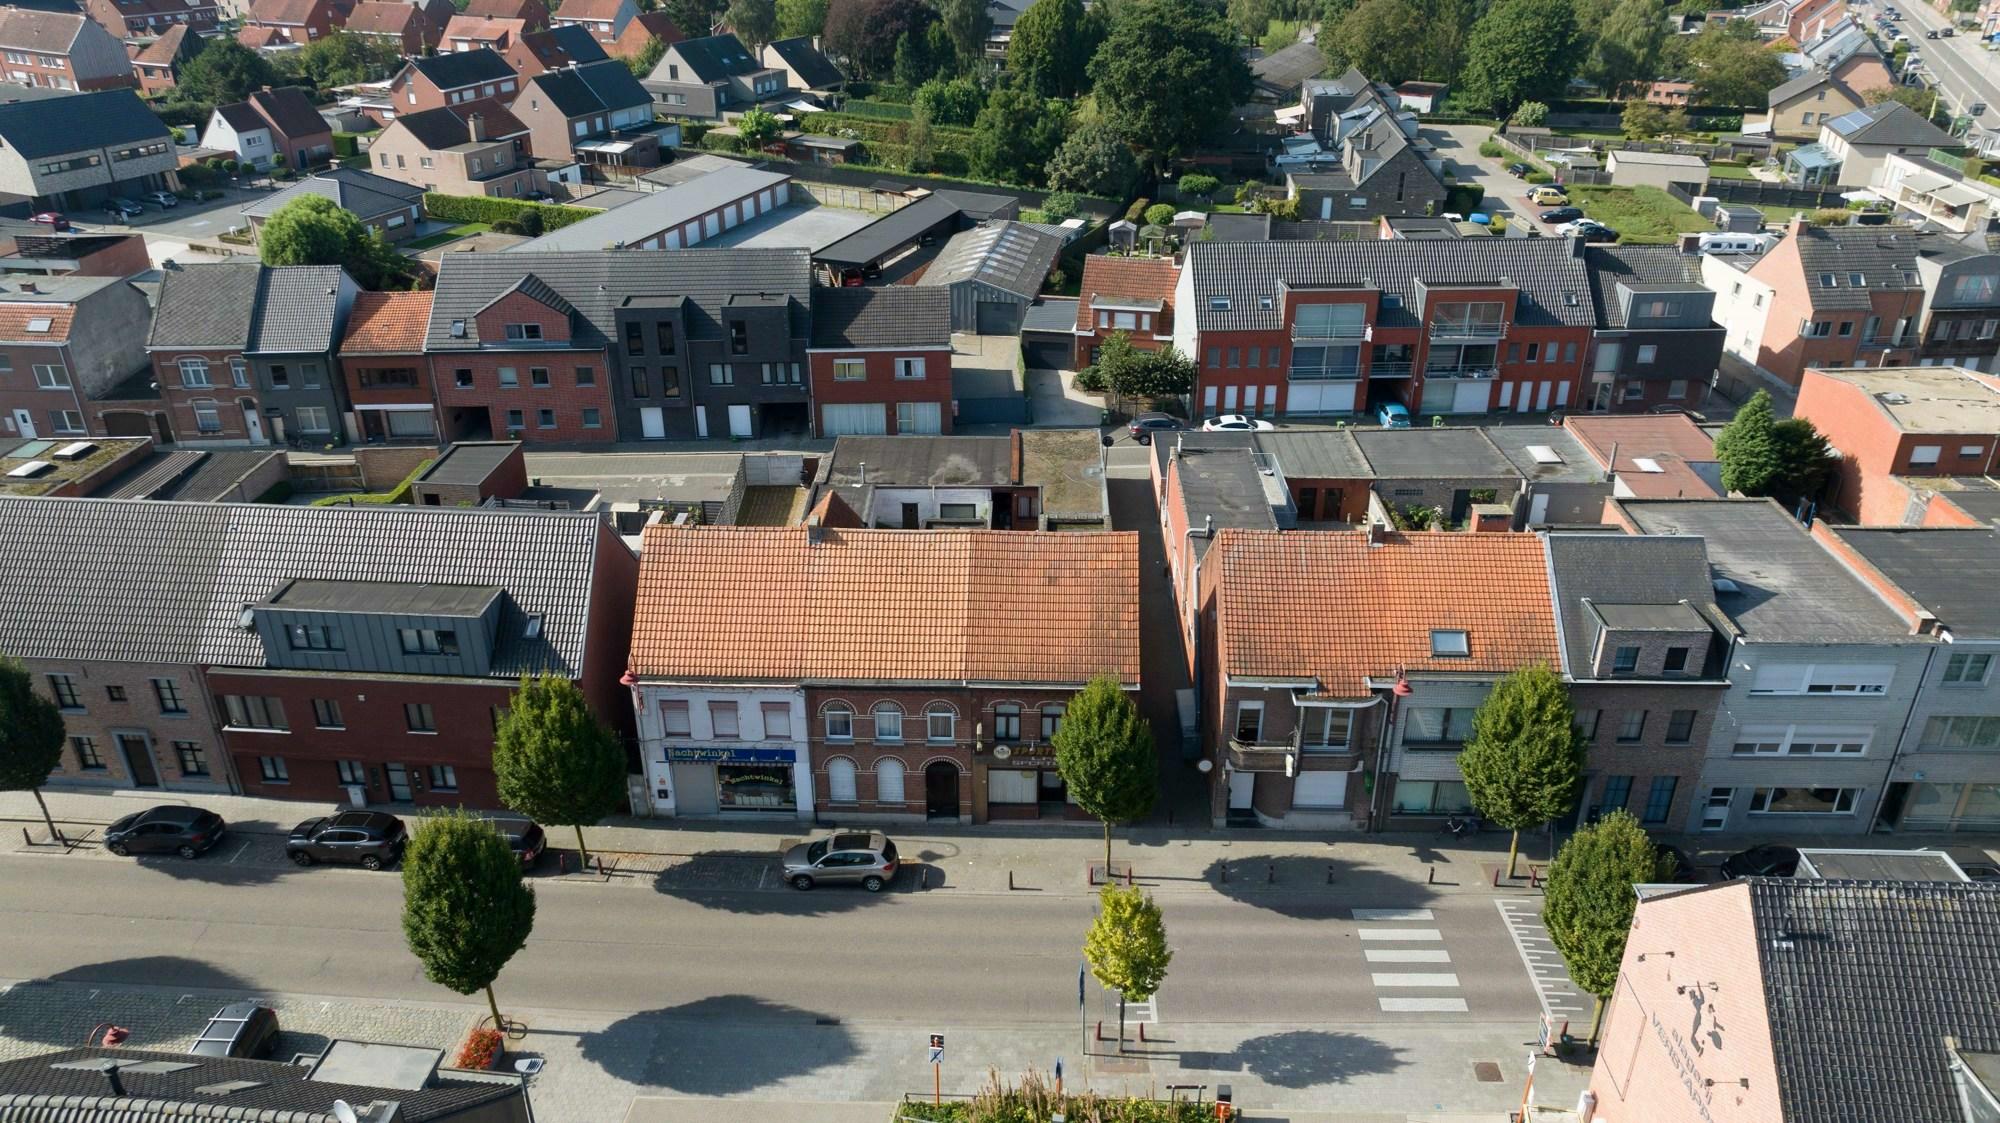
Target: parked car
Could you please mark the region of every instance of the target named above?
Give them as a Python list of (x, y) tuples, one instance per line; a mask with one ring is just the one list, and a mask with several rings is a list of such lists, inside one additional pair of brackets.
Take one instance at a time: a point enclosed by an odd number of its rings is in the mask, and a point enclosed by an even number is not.
[(49, 226), (54, 232), (65, 232), (72, 229), (71, 224), (65, 215), (53, 211), (34, 214), (29, 221), (33, 223)]
[(378, 870), (399, 860), (408, 842), (408, 833), (399, 817), (383, 812), (367, 811), (347, 811), (331, 816), (312, 819), (301, 823), (292, 830), (286, 844), (286, 854), (299, 866), (310, 866), (320, 862), (356, 864), (370, 870)]
[(1129, 426), (1129, 434), (1134, 441), (1143, 445), (1150, 444), (1154, 433), (1180, 431), (1186, 427), (1180, 419), (1164, 413), (1149, 412), (1140, 414), (1133, 418)]
[(1529, 194), (1529, 199), (1533, 204), (1548, 206), (1566, 206), (1569, 202), (1565, 189), (1559, 186), (1549, 185), (1534, 187)]
[(246, 1001), (225, 1006), (210, 1019), (188, 1051), (193, 1055), (222, 1058), (260, 1059), (270, 1056), (280, 1027), (274, 1009)]
[(1506, 165), (1506, 172), (1519, 178), (1524, 178), (1534, 170), (1533, 166), (1525, 162), (1515, 162)]
[(1657, 871), (1655, 876), (1658, 881), (1675, 884), (1696, 884), (1702, 880), (1686, 852), (1674, 845), (1663, 843), (1654, 843)]
[(212, 812), (188, 805), (162, 805), (122, 817), (105, 830), (104, 845), (109, 852), (121, 856), (150, 853), (173, 853), (189, 860), (213, 847), (227, 831), (224, 819)]
[(1408, 409), (1402, 403), (1390, 401), (1379, 404), (1375, 410), (1375, 417), (1378, 424), (1385, 428), (1411, 428), (1411, 421)]
[(1201, 427), (1203, 432), (1232, 431), (1272, 431), (1275, 427), (1273, 423), (1240, 414), (1229, 414), (1215, 417), (1204, 422)]
[(108, 215), (117, 220), (128, 221), (143, 214), (144, 209), (141, 204), (133, 200), (121, 197), (109, 200), (105, 205), (105, 210)]
[(1767, 844), (1744, 850), (1725, 859), (1721, 866), (1721, 874), (1726, 879), (1754, 876), (1775, 877), (1789, 877), (1795, 875), (1800, 859), (1799, 852), (1793, 847)]
[(1574, 221), (1583, 217), (1582, 209), (1572, 206), (1563, 206), (1541, 212), (1538, 217), (1545, 223), (1562, 223)]
[(525, 869), (533, 868), (546, 848), (545, 831), (529, 817), (517, 813), (498, 811), (479, 811), (475, 816), (489, 823), (505, 838)]
[(1925, 37), (1928, 40), (1935, 40), (1940, 38), (1940, 34), (1938, 30), (1933, 29), (1926, 32)]
[(891, 883), (898, 868), (897, 850), (893, 842), (880, 832), (835, 834), (790, 848), (783, 857), (784, 877), (796, 890), (809, 890), (821, 883), (856, 883), (870, 892), (878, 892)]
[(1609, 243), (1618, 241), (1619, 234), (1616, 230), (1588, 218), (1576, 220), (1558, 227), (1556, 232), (1560, 235), (1581, 237), (1586, 243)]
[(143, 197), (147, 201), (153, 203), (163, 209), (177, 207), (180, 200), (178, 196), (168, 191), (161, 190), (148, 193)]

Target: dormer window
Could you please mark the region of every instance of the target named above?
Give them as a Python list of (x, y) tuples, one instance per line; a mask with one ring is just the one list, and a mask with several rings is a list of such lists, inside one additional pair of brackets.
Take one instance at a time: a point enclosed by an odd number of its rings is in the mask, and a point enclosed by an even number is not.
[(449, 333), (451, 337), (461, 339), (466, 338), (466, 321), (460, 319), (456, 319), (451, 322)]
[(1273, 310), (1275, 306), (1274, 298), (1270, 296), (1260, 296), (1258, 299), (1259, 309), (1267, 311)]
[(1469, 634), (1463, 630), (1431, 630), (1431, 655), (1437, 658), (1456, 658), (1469, 656)]
[(520, 341), (540, 341), (544, 338), (542, 325), (535, 323), (505, 324), (505, 332), (507, 340)]

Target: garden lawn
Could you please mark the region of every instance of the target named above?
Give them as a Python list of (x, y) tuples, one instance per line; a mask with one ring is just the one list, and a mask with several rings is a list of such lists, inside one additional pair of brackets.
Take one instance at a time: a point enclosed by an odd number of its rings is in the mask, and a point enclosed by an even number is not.
[(400, 248), (417, 251), (432, 248), (464, 237), (490, 230), (490, 225), (482, 222), (472, 222), (458, 225), (437, 233), (406, 243)]
[(1575, 185), (1568, 188), (1573, 204), (1583, 209), (1586, 215), (1618, 231), (1621, 242), (1643, 244), (1671, 244), (1679, 233), (1712, 230), (1714, 226), (1693, 209), (1680, 203), (1661, 189), (1650, 187), (1622, 187)]
[(1749, 168), (1741, 166), (1724, 164), (1710, 164), (1709, 173), (1711, 179), (1722, 179), (1755, 180)]

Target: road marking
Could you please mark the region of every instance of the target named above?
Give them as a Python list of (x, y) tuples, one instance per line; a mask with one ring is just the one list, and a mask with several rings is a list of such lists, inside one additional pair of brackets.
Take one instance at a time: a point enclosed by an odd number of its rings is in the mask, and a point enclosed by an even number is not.
[(1466, 1013), (1469, 1009), (1465, 1000), (1460, 998), (1379, 997), (1378, 1002), (1382, 1012), (1434, 1013), (1439, 1012)]
[(1366, 961), (1385, 963), (1441, 963), (1450, 962), (1449, 952), (1441, 949), (1366, 949), (1365, 954)]
[(768, 865), (762, 865), (760, 868), (760, 874), (757, 888), (761, 890), (764, 886), (766, 878), (768, 874)]
[(1455, 987), (1459, 985), (1458, 976), (1454, 973), (1373, 973), (1372, 978), (1376, 987), (1407, 987), (1418, 988)]
[(252, 841), (246, 840), (234, 855), (228, 860), (230, 864), (234, 864), (252, 845)]
[(1441, 931), (1434, 928), (1428, 929), (1361, 929), (1358, 934), (1363, 941), (1442, 941)]
[[(1589, 1007), (1590, 1001), (1568, 976), (1567, 970), (1540, 920), (1539, 908), (1535, 902), (1521, 899), (1496, 899), (1496, 904), (1530, 978), (1544, 1013), (1553, 1016), (1564, 1014), (1582, 1015)], [(1546, 961), (1553, 954), (1554, 962)]]
[(1431, 921), (1435, 919), (1433, 910), (1426, 908), (1401, 909), (1389, 908), (1370, 909), (1366, 908), (1351, 909), (1355, 921), (1398, 921), (1402, 922), (1421, 921)]

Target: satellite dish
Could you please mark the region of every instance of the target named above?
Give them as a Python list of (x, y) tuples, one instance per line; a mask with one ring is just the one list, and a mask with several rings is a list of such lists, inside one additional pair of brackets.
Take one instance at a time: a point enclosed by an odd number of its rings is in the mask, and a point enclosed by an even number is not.
[(359, 1123), (359, 1117), (353, 1108), (345, 1101), (341, 1099), (335, 1099), (332, 1105), (332, 1113), (340, 1123)]

